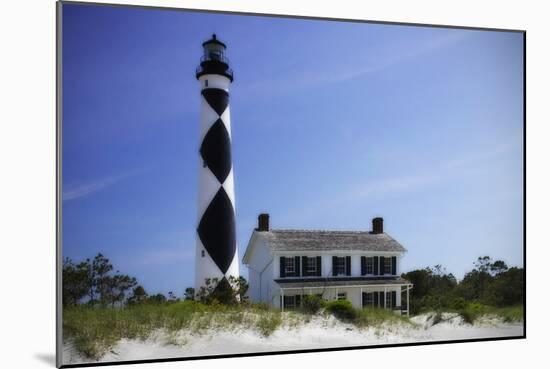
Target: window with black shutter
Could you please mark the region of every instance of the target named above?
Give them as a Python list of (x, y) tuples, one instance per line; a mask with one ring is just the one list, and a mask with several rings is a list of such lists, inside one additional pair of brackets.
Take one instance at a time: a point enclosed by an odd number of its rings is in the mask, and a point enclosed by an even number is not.
[(374, 269), (373, 274), (375, 275), (379, 275), (379, 260), (378, 256), (374, 256), (373, 259), (373, 263)]
[(295, 276), (296, 274), (296, 264), (295, 259), (291, 257), (286, 257), (288, 258), (284, 258), (285, 265), (285, 269), (284, 272), (285, 276)]
[(373, 275), (374, 273), (374, 258), (372, 257), (366, 257), (366, 274), (369, 275)]
[(361, 275), (365, 275), (366, 273), (366, 258), (365, 256), (361, 256)]
[(285, 272), (286, 266), (285, 257), (280, 257), (280, 278), (285, 278), (286, 276)]
[(321, 276), (322, 274), (321, 267), (322, 261), (321, 256), (317, 256), (316, 259), (317, 267), (317, 271), (316, 276)]
[(334, 257), (333, 260), (335, 260), (335, 271), (334, 275), (337, 276), (344, 275), (348, 275), (347, 272), (347, 258), (345, 257)]
[(392, 258), (390, 258), (386, 257), (385, 259), (384, 257), (384, 274), (393, 275), (392, 270)]
[(284, 296), (284, 308), (287, 309), (292, 309), (296, 307), (296, 296)]
[(385, 273), (384, 262), (385, 258), (382, 256), (380, 256), (379, 259), (380, 260), (379, 265), (379, 273), (380, 275), (384, 275)]
[(346, 256), (346, 266), (345, 275), (350, 276), (351, 274), (351, 256)]
[(318, 269), (317, 257), (306, 257), (305, 260), (306, 265), (305, 268), (307, 274), (303, 274), (309, 276), (314, 276), (318, 275), (317, 267)]
[(396, 256), (392, 256), (392, 275), (397, 275), (396, 266)]
[(363, 292), (362, 297), (362, 306), (365, 308), (370, 307), (368, 308), (373, 307), (374, 301), (374, 297), (372, 292)]

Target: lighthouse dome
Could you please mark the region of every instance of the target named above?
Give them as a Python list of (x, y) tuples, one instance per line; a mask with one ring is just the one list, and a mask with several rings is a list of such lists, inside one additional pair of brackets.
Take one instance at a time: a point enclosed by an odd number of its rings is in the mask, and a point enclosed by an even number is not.
[(229, 65), (229, 61), (225, 55), (226, 45), (217, 38), (216, 34), (213, 34), (211, 39), (207, 40), (202, 44), (203, 48), (203, 55), (200, 64), (197, 68), (196, 73), (196, 78), (209, 74), (218, 74), (226, 77), (233, 81), (233, 72)]

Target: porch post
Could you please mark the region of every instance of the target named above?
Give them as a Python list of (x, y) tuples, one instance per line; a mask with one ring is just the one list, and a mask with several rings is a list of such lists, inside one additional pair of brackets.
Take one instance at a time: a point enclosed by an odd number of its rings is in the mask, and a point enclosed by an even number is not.
[(407, 317), (409, 317), (409, 312), (410, 308), (409, 303), (409, 287), (407, 284), (407, 293), (406, 291), (407, 299)]

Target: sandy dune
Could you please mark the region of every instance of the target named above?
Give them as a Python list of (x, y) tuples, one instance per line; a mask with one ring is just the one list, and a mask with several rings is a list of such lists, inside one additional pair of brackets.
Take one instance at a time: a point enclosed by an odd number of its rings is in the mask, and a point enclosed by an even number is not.
[[(298, 327), (281, 327), (268, 337), (263, 337), (255, 331), (250, 330), (224, 331), (211, 331), (199, 336), (190, 335), (184, 331), (174, 334), (158, 331), (147, 340), (122, 340), (99, 361), (114, 361), (182, 357), (274, 351), (388, 344), (414, 342), (441, 341), (480, 338), (523, 336), (523, 323), (503, 323), (497, 319), (487, 318), (473, 325), (465, 324), (460, 317), (446, 313), (442, 322), (433, 325), (433, 315), (421, 315), (411, 319), (416, 325), (398, 324), (360, 329), (352, 325), (342, 323), (331, 317), (315, 317), (310, 322)], [(91, 362), (77, 353), (69, 343), (64, 346), (63, 360), (65, 364)]]

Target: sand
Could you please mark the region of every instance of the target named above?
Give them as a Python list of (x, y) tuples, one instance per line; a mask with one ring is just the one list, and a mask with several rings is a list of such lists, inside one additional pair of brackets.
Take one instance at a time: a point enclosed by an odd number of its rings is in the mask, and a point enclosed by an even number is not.
[[(298, 327), (281, 327), (267, 338), (253, 330), (221, 331), (210, 331), (200, 336), (192, 335), (184, 331), (170, 334), (159, 330), (146, 340), (122, 340), (98, 361), (102, 362), (216, 355), (277, 351), (342, 347), (453, 340), (522, 336), (523, 332), (523, 323), (504, 323), (495, 318), (487, 317), (472, 325), (464, 323), (461, 317), (451, 314), (444, 314), (442, 322), (433, 325), (433, 315), (426, 314), (411, 318), (415, 326), (401, 323), (360, 329), (350, 324), (345, 324), (331, 317), (314, 317), (310, 322)], [(65, 364), (90, 362), (90, 360), (82, 357), (68, 342), (64, 347), (63, 360)]]

